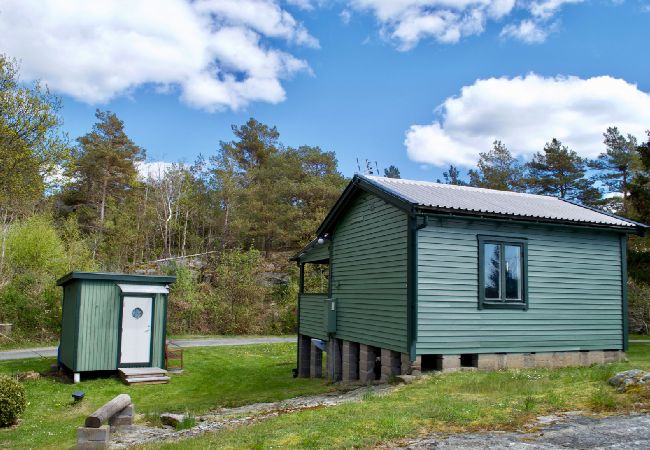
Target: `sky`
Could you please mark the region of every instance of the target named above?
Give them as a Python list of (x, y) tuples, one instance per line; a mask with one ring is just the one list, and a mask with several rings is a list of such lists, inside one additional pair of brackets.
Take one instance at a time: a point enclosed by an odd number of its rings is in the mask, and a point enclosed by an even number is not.
[(214, 155), (221, 141), (233, 140), (231, 125), (242, 125), (250, 117), (277, 128), (286, 146), (312, 145), (336, 153), (341, 172), (348, 177), (358, 171), (357, 161), (369, 160), (381, 170), (395, 164), (406, 179), (435, 180), (452, 163), (466, 172), (497, 138), (524, 161), (555, 136), (583, 156), (594, 157), (603, 151), (602, 134), (609, 125), (645, 140), (645, 130), (650, 128), (650, 71), (646, 49), (650, 38), (650, 0), (286, 0), (122, 0), (106, 1), (64, 0), (0, 0), (0, 52), (19, 59), (23, 81), (40, 80), (63, 99), (64, 130), (74, 139), (92, 129), (95, 108), (113, 111), (124, 121), (130, 138), (146, 149), (148, 162), (193, 162), (198, 155)]

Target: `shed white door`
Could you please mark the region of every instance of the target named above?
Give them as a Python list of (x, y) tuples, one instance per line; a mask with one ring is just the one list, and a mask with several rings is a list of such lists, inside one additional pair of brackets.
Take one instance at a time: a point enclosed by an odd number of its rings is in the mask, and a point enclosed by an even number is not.
[(137, 363), (148, 364), (150, 360), (151, 343), (152, 335), (151, 330), (153, 297), (133, 297), (125, 296), (123, 299), (122, 322), (121, 349), (121, 354), (120, 363), (125, 364), (132, 364)]

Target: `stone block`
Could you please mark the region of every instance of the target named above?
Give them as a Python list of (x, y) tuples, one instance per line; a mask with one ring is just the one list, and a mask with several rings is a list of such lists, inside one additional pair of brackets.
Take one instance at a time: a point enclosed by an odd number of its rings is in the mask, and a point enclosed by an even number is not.
[(298, 377), (308, 378), (310, 375), (310, 361), (311, 339), (309, 336), (303, 335), (298, 335)]
[(553, 353), (549, 352), (545, 353), (535, 353), (535, 368), (550, 368), (554, 367), (554, 359), (555, 357)]
[(342, 346), (342, 381), (347, 382), (359, 380), (359, 359), (360, 347), (358, 343), (347, 341), (343, 341)]
[(410, 362), (410, 365), (411, 375), (421, 375), (422, 373), (422, 356), (416, 356), (415, 360)]
[(400, 371), (401, 375), (410, 375), (412, 371), (412, 367), (410, 357), (410, 355), (406, 353), (401, 353), (401, 360)]
[(623, 352), (616, 350), (612, 351), (604, 351), (603, 354), (603, 358), (605, 363), (612, 363), (619, 362), (623, 360)]
[(323, 359), (322, 350), (312, 343), (311, 345), (310, 358), (310, 376), (313, 378), (322, 378), (322, 365)]
[(535, 360), (536, 362), (535, 354), (529, 353), (525, 353), (524, 355), (523, 353), (524, 364), (524, 368), (532, 368), (536, 367), (536, 365)]
[(443, 372), (447, 372), (456, 371), (461, 368), (461, 355), (441, 355), (441, 367)]
[(583, 367), (587, 367), (590, 365), (589, 356), (589, 352), (583, 351), (579, 351), (578, 354), (579, 365)]
[(381, 381), (384, 382), (388, 381), (390, 378), (400, 374), (401, 354), (397, 352), (387, 349), (381, 349)]
[(604, 353), (605, 352), (596, 350), (597, 351), (590, 351), (589, 354), (589, 365), (598, 364), (603, 364), (604, 362)]
[(579, 352), (572, 351), (570, 352), (565, 352), (564, 359), (564, 367), (579, 367), (581, 364), (580, 356)]
[(370, 382), (375, 381), (375, 364), (377, 356), (377, 351), (375, 347), (369, 346), (364, 344), (360, 344), (359, 353), (359, 380), (366, 383)]
[(478, 369), (481, 370), (488, 370), (486, 371), (505, 369), (507, 366), (507, 356), (504, 354), (478, 354)]
[(328, 342), (327, 369), (327, 376), (330, 381), (335, 382), (342, 380), (342, 366), (341, 343), (341, 339), (331, 338)]
[(508, 369), (518, 369), (525, 368), (526, 366), (525, 354), (518, 353), (506, 354), (506, 365)]
[(108, 425), (104, 425), (98, 428), (80, 427), (77, 430), (77, 449), (84, 450), (88, 449), (107, 448), (110, 437), (110, 428)]

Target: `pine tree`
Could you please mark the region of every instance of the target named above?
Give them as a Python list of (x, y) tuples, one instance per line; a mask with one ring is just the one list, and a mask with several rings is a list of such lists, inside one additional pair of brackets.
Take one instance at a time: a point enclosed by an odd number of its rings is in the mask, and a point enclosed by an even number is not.
[(487, 152), (480, 152), (476, 170), (470, 170), (468, 173), (471, 186), (492, 189), (508, 191), (523, 191), (523, 181), (524, 169), (517, 159), (515, 159), (505, 145), (500, 141), (496, 140), (493, 144), (493, 149)]
[(555, 138), (545, 145), (543, 152), (537, 152), (526, 166), (527, 172), (527, 184), (530, 191), (537, 194), (552, 195), (565, 199), (579, 202), (588, 205), (597, 205), (602, 196), (600, 191), (594, 187), (591, 181), (585, 177), (588, 167), (588, 161), (582, 158), (574, 151), (565, 146)]
[(448, 170), (443, 173), (444, 182), (437, 178), (438, 183), (454, 185), (458, 185), (462, 186), (467, 184), (463, 179), (462, 181), (460, 170), (456, 166), (450, 165)]
[(629, 186), (630, 193), (629, 198), (630, 203), (634, 210), (636, 218), (643, 223), (650, 224), (650, 129), (647, 133), (647, 142), (639, 145), (637, 149), (639, 158), (639, 165), (638, 170)]
[(392, 165), (391, 165), (386, 169), (384, 169), (384, 177), (396, 179), (400, 179), (401, 175), (399, 170), (396, 166)]

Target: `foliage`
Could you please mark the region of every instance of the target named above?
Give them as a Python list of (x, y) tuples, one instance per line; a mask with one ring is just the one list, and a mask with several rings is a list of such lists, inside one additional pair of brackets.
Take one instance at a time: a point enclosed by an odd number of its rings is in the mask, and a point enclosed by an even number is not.
[(526, 166), (528, 174), (527, 180), (528, 188), (534, 193), (546, 195), (554, 195), (564, 199), (577, 201), (587, 205), (596, 205), (601, 198), (601, 194), (585, 176), (588, 168), (588, 161), (581, 157), (574, 151), (565, 146), (557, 139), (553, 139), (544, 146), (543, 152), (537, 152)]
[(6, 375), (0, 375), (0, 427), (5, 427), (14, 424), (25, 409), (27, 405), (25, 390), (23, 386), (16, 380)]
[(9, 231), (6, 244), (6, 256), (11, 269), (16, 273), (45, 273), (53, 275), (61, 275), (65, 270), (66, 261), (64, 245), (50, 219), (44, 216), (33, 216), (24, 222), (16, 223)]
[(61, 104), (60, 100), (37, 82), (30, 85), (22, 83), (19, 76), (19, 66), (17, 61), (0, 54), (0, 214), (6, 224), (9, 217), (14, 218), (31, 212), (44, 193), (48, 184), (45, 175), (52, 175), (66, 158), (68, 149), (66, 139), (60, 130), (62, 121), (59, 115)]
[(436, 182), (453, 185), (468, 185), (461, 177), (460, 170), (456, 166), (450, 165), (448, 170), (443, 173), (444, 182), (439, 179)]
[(630, 278), (628, 281), (628, 306), (629, 328), (629, 333), (650, 334), (650, 284), (640, 282)]
[(626, 137), (621, 134), (617, 127), (609, 127), (604, 134), (604, 143), (606, 147), (606, 151), (600, 154), (596, 160), (591, 163), (591, 167), (598, 171), (596, 179), (601, 180), (609, 190), (609, 192), (618, 193), (622, 194), (621, 209), (622, 214), (627, 212), (627, 202), (630, 190), (629, 186), (631, 178), (638, 167), (640, 160), (637, 150), (637, 139), (629, 133)]
[[(291, 377), (291, 369), (295, 367), (295, 344), (267, 344), (246, 346), (189, 348), (184, 350), (185, 372), (181, 375), (172, 375), (172, 382), (164, 385), (144, 385), (126, 389), (123, 382), (116, 377), (82, 377), (81, 383), (74, 388), (57, 377), (47, 376), (23, 382), (29, 402), (21, 417), (21, 425), (13, 429), (0, 429), (0, 448), (21, 449), (50, 449), (73, 448), (76, 442), (76, 429), (83, 423), (86, 416), (117, 395), (127, 390), (139, 413), (149, 417), (159, 416), (162, 412), (187, 413), (196, 416), (225, 407), (235, 407), (260, 402), (272, 402), (304, 395), (312, 395), (335, 391), (334, 387), (318, 379), (296, 378)], [(51, 364), (57, 362), (52, 358), (36, 358), (31, 360), (0, 361), (0, 374), (12, 376), (19, 372), (33, 371), (46, 374)], [(73, 402), (70, 393), (77, 388), (88, 393), (82, 402)]]
[(493, 144), (493, 149), (488, 152), (480, 152), (476, 170), (470, 170), (468, 173), (471, 186), (483, 188), (510, 191), (521, 191), (523, 187), (524, 169), (517, 159), (515, 159), (505, 145), (500, 141), (496, 140)]
[(639, 156), (639, 161), (638, 170), (635, 174), (629, 189), (629, 202), (634, 209), (635, 217), (642, 222), (647, 224), (650, 223), (650, 131), (647, 131), (647, 142), (639, 145), (637, 149)]
[(396, 179), (400, 179), (401, 177), (399, 169), (395, 166), (394, 165), (390, 165), (387, 169), (384, 169), (384, 177)]
[(197, 277), (196, 274), (184, 265), (177, 265), (173, 273), (177, 278), (175, 283), (171, 285), (170, 298), (170, 303), (168, 309), (168, 326), (173, 333), (188, 333), (202, 331), (210, 331), (205, 329), (199, 330), (199, 325), (200, 317), (204, 309), (202, 296), (200, 295)]

